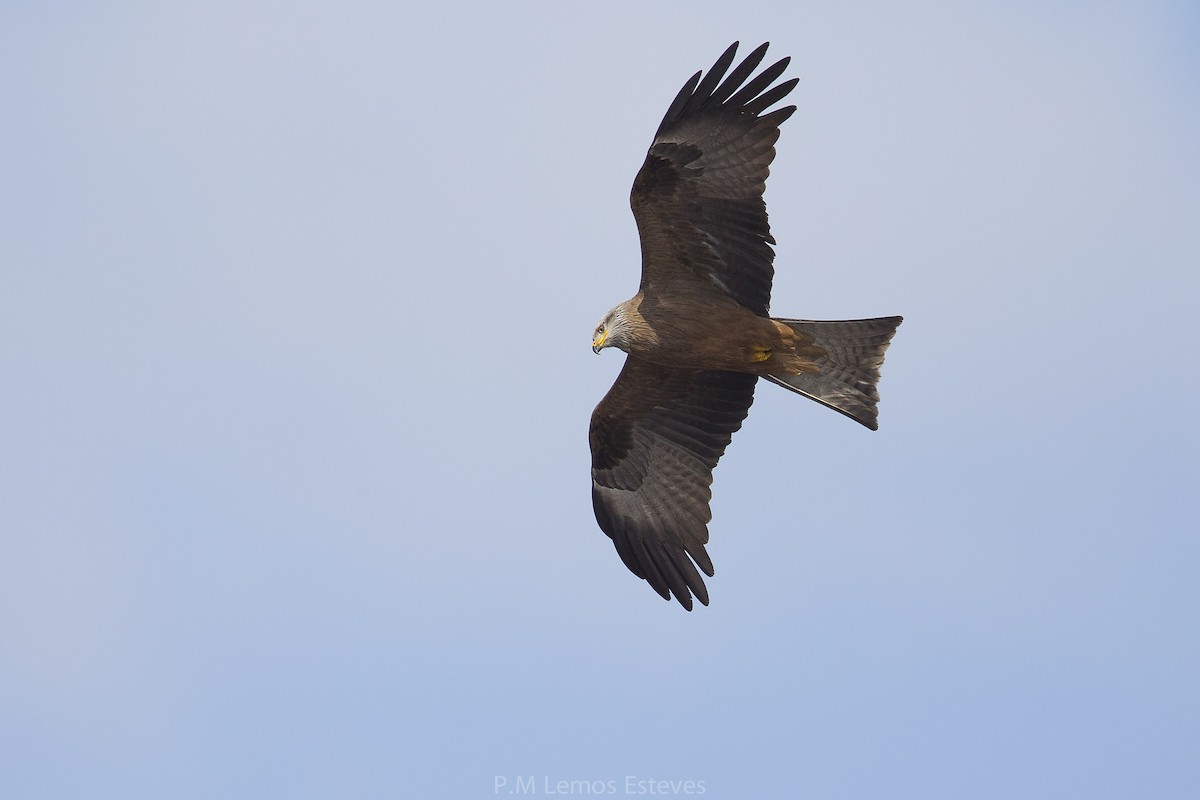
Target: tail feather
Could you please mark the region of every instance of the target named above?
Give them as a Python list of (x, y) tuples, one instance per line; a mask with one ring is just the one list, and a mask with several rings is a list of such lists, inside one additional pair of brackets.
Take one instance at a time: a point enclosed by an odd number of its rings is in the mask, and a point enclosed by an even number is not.
[(803, 372), (799, 374), (772, 373), (766, 378), (788, 389), (807, 396), (857, 421), (874, 431), (878, 428), (877, 405), (879, 398), (876, 387), (885, 353), (892, 337), (903, 318), (897, 316), (862, 320), (822, 321), (776, 319), (812, 340), (813, 345), (826, 352), (818, 360), (819, 372)]

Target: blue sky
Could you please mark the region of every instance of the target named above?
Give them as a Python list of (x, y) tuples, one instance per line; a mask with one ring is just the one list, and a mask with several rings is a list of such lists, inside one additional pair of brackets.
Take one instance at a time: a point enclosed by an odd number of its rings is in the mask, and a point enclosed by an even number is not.
[[(1195, 326), (1200, 258), (1200, 26), (1189, 3), (605, 4), (603, 8), (520, 2), (407, 9), (397, 3), (5, 4), (0, 10), (0, 747), (0, 793), (7, 797), (493, 797), (518, 785), (631, 797), (647, 780), (689, 781), (710, 798), (1184, 798), (1200, 793), (1200, 621)], [(627, 192), (661, 114), (683, 81), (737, 39), (747, 48), (767, 39), (800, 78), (766, 194), (778, 251), (773, 312), (810, 319), (906, 315), (884, 369), (879, 433), (767, 384), (714, 476), (711, 605), (688, 615), (627, 573), (591, 515), (586, 423), (623, 359), (589, 350), (596, 319), (637, 288), (638, 248)]]

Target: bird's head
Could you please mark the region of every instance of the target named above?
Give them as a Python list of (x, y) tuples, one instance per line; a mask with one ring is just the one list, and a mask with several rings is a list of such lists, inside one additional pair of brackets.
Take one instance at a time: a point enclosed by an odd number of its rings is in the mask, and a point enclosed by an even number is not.
[(627, 303), (622, 303), (609, 311), (602, 319), (595, 329), (592, 344), (593, 351), (598, 354), (605, 347), (614, 346), (627, 351), (629, 325), (626, 313)]

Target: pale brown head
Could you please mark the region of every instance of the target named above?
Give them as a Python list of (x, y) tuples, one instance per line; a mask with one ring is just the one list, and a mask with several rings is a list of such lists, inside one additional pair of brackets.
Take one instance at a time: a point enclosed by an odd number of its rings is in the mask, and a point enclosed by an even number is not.
[(626, 312), (630, 301), (625, 301), (612, 309), (605, 315), (595, 329), (593, 337), (592, 348), (595, 353), (599, 354), (602, 349), (609, 346), (615, 346), (628, 352), (630, 332), (630, 325)]

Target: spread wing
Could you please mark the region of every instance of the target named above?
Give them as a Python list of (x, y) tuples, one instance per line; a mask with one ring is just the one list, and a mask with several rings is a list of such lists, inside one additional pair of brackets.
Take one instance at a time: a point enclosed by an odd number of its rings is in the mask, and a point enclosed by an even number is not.
[(780, 60), (749, 81), (769, 46), (764, 43), (723, 79), (738, 49), (735, 42), (702, 78), (698, 71), (683, 87), (667, 111), (632, 188), (631, 204), (639, 229), (643, 258), (642, 288), (644, 292), (706, 289), (724, 292), (759, 315), (768, 314), (774, 255), (763, 194), (780, 126), (796, 109), (791, 105), (760, 116), (764, 110), (787, 95), (799, 81), (795, 78), (771, 87), (787, 67), (789, 58)]
[(589, 436), (592, 454), (592, 498), (599, 526), (612, 540), (624, 564), (666, 599), (673, 596), (690, 611), (693, 595), (707, 606), (709, 597), (697, 567), (711, 578), (714, 569), (704, 546), (708, 540), (712, 471), (752, 404), (756, 377), (748, 374), (664, 368), (630, 355), (614, 385), (592, 414)]

